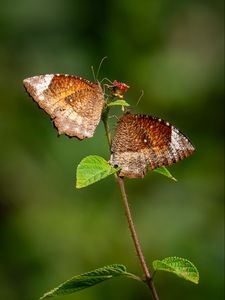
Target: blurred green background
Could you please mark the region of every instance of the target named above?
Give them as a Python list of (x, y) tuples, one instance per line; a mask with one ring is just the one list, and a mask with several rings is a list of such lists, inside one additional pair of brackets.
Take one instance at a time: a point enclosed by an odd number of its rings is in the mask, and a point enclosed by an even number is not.
[[(167, 273), (158, 274), (155, 281), (161, 300), (188, 299), (223, 299), (224, 268), (223, 219), (223, 118), (223, 0), (197, 0), (193, 1), (163, 0), (128, 0), (114, 1), (66, 0), (2, 0), (0, 14), (0, 27), (1, 157), (0, 181), (1, 187), (0, 210), (0, 298), (4, 300), (35, 300), (46, 291), (72, 276), (111, 263), (124, 263), (130, 272), (142, 274), (127, 227), (119, 192), (113, 177), (81, 190), (76, 190), (74, 186), (76, 166), (83, 157), (90, 154), (98, 154), (108, 159), (109, 155), (102, 124), (98, 128), (94, 138), (82, 142), (63, 136), (59, 138), (47, 115), (41, 111), (26, 93), (22, 85), (22, 79), (33, 75), (49, 73), (65, 73), (74, 74), (92, 80), (91, 65), (96, 69), (102, 57), (107, 56), (99, 76), (126, 82), (131, 87), (127, 95), (127, 99), (136, 112), (154, 115), (166, 119), (190, 137), (198, 150), (194, 156), (171, 167), (171, 171), (179, 182), (175, 183), (155, 173), (150, 173), (142, 180), (126, 180), (128, 193), (137, 229), (149, 266), (154, 259), (175, 255), (188, 258), (198, 267), (200, 274), (200, 284), (196, 286)], [(117, 279), (67, 297), (57, 298), (72, 300), (120, 299), (139, 300), (149, 299), (149, 291), (139, 282)], [(142, 89), (145, 93), (139, 104), (135, 107)]]

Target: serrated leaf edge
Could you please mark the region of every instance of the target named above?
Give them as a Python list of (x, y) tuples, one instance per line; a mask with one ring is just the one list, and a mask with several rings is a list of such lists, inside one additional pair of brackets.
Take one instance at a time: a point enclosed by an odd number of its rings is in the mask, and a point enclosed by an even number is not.
[[(85, 279), (85, 276), (87, 279), (94, 278), (102, 278), (102, 281), (110, 279), (115, 277), (124, 276), (131, 277), (129, 278), (135, 278), (135, 275), (132, 277), (133, 274), (128, 273), (126, 272), (126, 268), (124, 265), (118, 264), (112, 264), (114, 265), (110, 265), (93, 270), (82, 274), (76, 275), (65, 281), (56, 287), (47, 292), (42, 296), (38, 299), (40, 300), (44, 299), (48, 297), (54, 297), (58, 295), (52, 295), (69, 282), (72, 281), (77, 278), (77, 279), (81, 278)], [(113, 271), (114, 274), (104, 275), (88, 275), (93, 273), (94, 272), (100, 272), (102, 271)], [(78, 287), (76, 291), (69, 293), (64, 293), (67, 294), (71, 294), (83, 289), (86, 289), (81, 287), (80, 290)], [(93, 286), (98, 284), (102, 282), (97, 282), (99, 283), (93, 284)], [(85, 287), (87, 288), (92, 286), (92, 285)]]
[[(81, 160), (77, 167), (76, 174), (76, 188), (78, 189), (83, 188), (90, 185), (95, 183), (113, 174), (118, 172), (121, 168), (117, 167), (117, 168), (112, 167), (103, 157), (96, 155), (91, 155), (87, 156)], [(84, 179), (78, 181), (78, 172), (79, 168), (82, 164), (83, 163), (85, 164), (84, 160), (89, 159), (87, 158), (91, 158), (99, 160), (100, 159), (102, 163), (105, 163), (109, 168), (109, 170), (101, 170), (90, 178), (95, 179), (90, 181), (90, 179), (88, 180), (84, 178)], [(86, 184), (87, 180), (89, 182)], [(79, 181), (79, 185), (78, 183)], [(84, 183), (85, 181), (85, 185)], [(104, 175), (101, 175), (102, 174)]]
[[(165, 258), (162, 260), (154, 260), (153, 263), (153, 269), (154, 267), (155, 271), (160, 270), (167, 271), (167, 272), (171, 271), (171, 273), (173, 273), (179, 277), (192, 282), (196, 284), (200, 283), (199, 282), (199, 274), (198, 270), (194, 264), (190, 261), (187, 259), (174, 256), (175, 257), (169, 257)], [(196, 278), (186, 277), (181, 273), (181, 274), (178, 272), (176, 272), (176, 269), (167, 263), (167, 259), (168, 261), (169, 259), (174, 260), (178, 259), (180, 261), (184, 261), (188, 263), (192, 266), (195, 271), (196, 276), (194, 277)], [(160, 264), (164, 264), (166, 266), (165, 270), (164, 268), (157, 268), (156, 265), (159, 261)]]

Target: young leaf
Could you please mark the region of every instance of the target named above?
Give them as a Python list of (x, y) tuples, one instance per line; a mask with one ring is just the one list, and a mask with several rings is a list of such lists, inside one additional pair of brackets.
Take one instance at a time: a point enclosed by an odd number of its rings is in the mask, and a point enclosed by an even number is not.
[(115, 101), (111, 102), (107, 105), (110, 106), (131, 106), (124, 100), (117, 100)]
[(169, 257), (162, 260), (157, 260), (153, 261), (153, 266), (155, 270), (161, 270), (171, 272), (182, 278), (186, 280), (188, 280), (196, 284), (198, 284), (199, 280), (199, 274), (197, 269), (192, 262), (188, 261), (187, 259), (176, 257)]
[(79, 164), (77, 168), (76, 181), (76, 188), (82, 188), (94, 183), (106, 177), (119, 171), (121, 169), (111, 167), (107, 161), (103, 158), (99, 156), (95, 155), (92, 155), (85, 157)]
[(95, 285), (104, 281), (110, 279), (121, 276), (127, 277), (131, 277), (129, 273), (126, 272), (126, 268), (124, 265), (118, 264), (115, 264), (111, 265), (105, 266), (83, 274), (75, 276), (61, 284), (57, 287), (44, 294), (40, 299), (50, 298), (51, 297), (63, 295), (70, 294)]
[(165, 166), (161, 166), (163, 167), (160, 167), (154, 170), (154, 172), (161, 174), (175, 181), (176, 181), (178, 180), (174, 177), (172, 175), (169, 171)]

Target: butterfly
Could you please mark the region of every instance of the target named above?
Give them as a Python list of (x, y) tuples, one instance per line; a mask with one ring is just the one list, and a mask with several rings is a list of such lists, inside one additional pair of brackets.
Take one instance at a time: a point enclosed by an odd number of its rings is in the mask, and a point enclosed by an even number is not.
[(115, 131), (113, 142), (112, 141), (110, 164), (113, 166), (117, 166), (121, 167), (120, 176), (125, 176), (131, 178), (143, 178), (145, 175), (148, 169), (153, 170), (156, 168), (163, 166), (168, 166), (189, 156), (195, 151), (194, 147), (185, 135), (182, 134), (176, 127), (161, 119), (145, 115), (137, 115), (127, 112), (119, 118)]
[(23, 80), (23, 83), (28, 93), (46, 113), (48, 113), (57, 129), (59, 134), (65, 134), (70, 137), (75, 137), (81, 140), (85, 138), (89, 138), (93, 136), (96, 128), (101, 118), (101, 114), (105, 103), (103, 90), (98, 82), (94, 83), (76, 76), (59, 74), (47, 74), (31, 77)]

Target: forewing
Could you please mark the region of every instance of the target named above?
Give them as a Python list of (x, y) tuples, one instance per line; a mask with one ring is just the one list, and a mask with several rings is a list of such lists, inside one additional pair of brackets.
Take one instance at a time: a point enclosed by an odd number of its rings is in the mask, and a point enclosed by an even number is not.
[(138, 119), (139, 126), (141, 126), (143, 134), (143, 137), (149, 150), (149, 168), (154, 169), (163, 166), (167, 166), (179, 161), (191, 155), (195, 150), (193, 146), (186, 136), (183, 134), (175, 127), (169, 123), (161, 119), (148, 116), (139, 116)]
[(82, 139), (89, 137), (92, 137), (99, 122), (101, 117), (101, 113), (104, 105), (104, 97), (103, 92), (99, 84), (92, 83), (88, 81), (75, 76), (54, 74), (46, 74), (25, 79), (23, 82), (27, 91), (33, 99), (37, 102), (39, 106), (49, 114), (58, 130), (59, 134), (65, 134), (71, 137), (75, 137)]
[(126, 113), (120, 118), (115, 131), (115, 134), (112, 146), (112, 155), (110, 161), (112, 165), (119, 165), (122, 169), (120, 175), (129, 177), (130, 178), (144, 177), (148, 167), (152, 170), (159, 167), (170, 165), (191, 155), (194, 151), (194, 147), (186, 137), (176, 128), (163, 120), (149, 116), (135, 115), (131, 115), (130, 113)]

